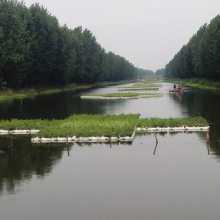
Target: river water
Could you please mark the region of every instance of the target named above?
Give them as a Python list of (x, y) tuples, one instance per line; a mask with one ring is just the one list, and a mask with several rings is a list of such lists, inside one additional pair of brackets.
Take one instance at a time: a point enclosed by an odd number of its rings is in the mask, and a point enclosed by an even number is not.
[(72, 114), (87, 113), (102, 114), (138, 113), (143, 117), (164, 117), (202, 116), (207, 119), (211, 127), (209, 144), (206, 143), (206, 134), (190, 133), (158, 135), (158, 146), (153, 135), (137, 136), (132, 144), (116, 144), (112, 145), (104, 144), (57, 144), (37, 145), (31, 144), (28, 138), (0, 137), (0, 219), (5, 220), (45, 220), (67, 220), (71, 219), (82, 220), (176, 220), (219, 220), (220, 214), (220, 194), (219, 190), (220, 182), (220, 122), (218, 118), (220, 110), (220, 94), (201, 90), (186, 89), (182, 96), (177, 96), (168, 92), (170, 84), (164, 82), (159, 91), (165, 93), (163, 97), (133, 100), (82, 100), (78, 97), (82, 94), (110, 92), (116, 91), (120, 86), (86, 90), (76, 93), (67, 92), (51, 95), (44, 95), (31, 99), (0, 104), (0, 117), (5, 119), (16, 118), (65, 118)]

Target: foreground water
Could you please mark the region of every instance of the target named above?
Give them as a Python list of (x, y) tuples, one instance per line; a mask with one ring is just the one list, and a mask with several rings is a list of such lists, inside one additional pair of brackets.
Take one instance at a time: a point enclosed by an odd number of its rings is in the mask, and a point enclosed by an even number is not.
[[(167, 93), (170, 84), (164, 84), (162, 91), (166, 92), (164, 97), (150, 99), (111, 101), (80, 101), (77, 94), (67, 93), (49, 96), (47, 101), (46, 95), (33, 100), (24, 100), (22, 104), (16, 102), (2, 105), (0, 109), (0, 117), (9, 118), (13, 117), (24, 118), (34, 117), (49, 118), (62, 118), (74, 113), (135, 113), (140, 112), (142, 117), (156, 116), (161, 117), (170, 117), (194, 115), (202, 115), (211, 123), (210, 144), (206, 144), (206, 134), (184, 134), (158, 136), (158, 146), (153, 135), (137, 136), (133, 144), (108, 145), (104, 144), (82, 145), (32, 145), (29, 139), (0, 138), (0, 217), (5, 220), (18, 219), (40, 219), (55, 220), (62, 219), (93, 220), (143, 220), (147, 219), (164, 220), (188, 219), (211, 220), (219, 219), (220, 213), (219, 205), (220, 201), (219, 187), (220, 183), (220, 152), (219, 148), (220, 128), (218, 120), (220, 95), (210, 92), (187, 90), (182, 97)], [(115, 91), (115, 87), (93, 90), (92, 93)], [(41, 106), (34, 111), (39, 103)], [(49, 108), (50, 103), (53, 107)]]

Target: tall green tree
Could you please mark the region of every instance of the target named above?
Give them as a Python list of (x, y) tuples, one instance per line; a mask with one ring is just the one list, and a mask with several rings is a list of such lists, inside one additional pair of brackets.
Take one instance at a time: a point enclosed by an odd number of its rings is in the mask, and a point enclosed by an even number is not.
[(42, 7), (38, 4), (35, 4), (30, 7), (30, 11), (32, 16), (32, 22), (31, 31), (34, 37), (31, 48), (32, 54), (32, 72), (31, 83), (37, 85), (48, 85), (53, 84), (53, 75), (56, 70), (55, 68), (56, 58), (58, 50), (58, 46), (59, 26), (57, 19), (49, 14), (47, 10)]
[(70, 29), (66, 26), (60, 26), (58, 20), (53, 16), (43, 7), (38, 4), (33, 4), (28, 8), (21, 2), (14, 0), (0, 0), (0, 89), (7, 87), (19, 89), (26, 88), (63, 85), (71, 83), (91, 83), (101, 81), (115, 81), (135, 78), (138, 74), (138, 69), (134, 67), (131, 63), (124, 58), (111, 52), (107, 52), (100, 46), (95, 37), (89, 30), (78, 27), (74, 29)]
[(187, 45), (183, 46), (182, 48), (166, 66), (166, 76), (171, 77), (176, 77), (185, 78), (196, 77), (209, 79), (214, 80), (220, 80), (220, 16), (216, 16), (210, 23), (209, 25), (206, 24), (202, 26), (194, 36), (190, 40)]
[(28, 30), (28, 24), (27, 19), (29, 18), (29, 14), (27, 9), (22, 3), (18, 3), (14, 1), (0, 0), (0, 77), (2, 80), (7, 81), (8, 87), (18, 87), (23, 85), (25, 81), (27, 72), (29, 68), (30, 44), (31, 39), (30, 34)]

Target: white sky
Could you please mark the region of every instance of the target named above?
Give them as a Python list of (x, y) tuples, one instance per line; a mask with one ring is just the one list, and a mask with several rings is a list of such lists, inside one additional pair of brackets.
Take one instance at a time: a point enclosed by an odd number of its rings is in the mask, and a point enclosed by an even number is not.
[(89, 29), (96, 36), (97, 40), (107, 51), (111, 51), (124, 57), (136, 66), (142, 68), (155, 70), (164, 67), (180, 49), (205, 22), (209, 23), (211, 19), (215, 17), (220, 11), (220, 0), (24, 0), (27, 6), (33, 3), (38, 2), (50, 11), (52, 15), (57, 17), (61, 25), (66, 24), (70, 28), (74, 28), (78, 26)]

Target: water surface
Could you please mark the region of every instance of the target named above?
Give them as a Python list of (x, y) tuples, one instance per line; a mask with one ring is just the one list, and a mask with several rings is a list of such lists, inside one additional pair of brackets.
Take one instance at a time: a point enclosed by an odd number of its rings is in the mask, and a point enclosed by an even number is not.
[(49, 96), (40, 96), (35, 99), (27, 99), (20, 103), (16, 102), (0, 105), (0, 114), (2, 118), (39, 118), (63, 118), (75, 113), (97, 113), (101, 114), (140, 113), (142, 117), (163, 117), (204, 116), (211, 124), (210, 144), (206, 144), (206, 134), (189, 133), (157, 135), (158, 141), (157, 147), (154, 135), (137, 136), (133, 144), (117, 144), (113, 145), (103, 144), (63, 144), (37, 145), (31, 144), (29, 138), (0, 137), (0, 217), (5, 220), (14, 219), (21, 220), (38, 219), (57, 220), (61, 219), (94, 220), (144, 220), (148, 219), (155, 220), (183, 220), (187, 219), (204, 220), (219, 220), (220, 212), (219, 206), (220, 202), (219, 186), (220, 182), (220, 123), (217, 116), (220, 111), (220, 94), (199, 90), (188, 89), (181, 97), (167, 92), (171, 84), (166, 84), (160, 89), (165, 93), (164, 97), (147, 99), (110, 101), (80, 100), (79, 95), (89, 93), (111, 92), (117, 90), (116, 86), (85, 91), (76, 94), (72, 93), (65, 93)]

